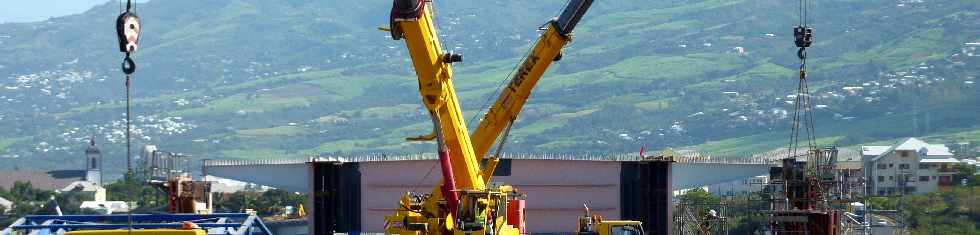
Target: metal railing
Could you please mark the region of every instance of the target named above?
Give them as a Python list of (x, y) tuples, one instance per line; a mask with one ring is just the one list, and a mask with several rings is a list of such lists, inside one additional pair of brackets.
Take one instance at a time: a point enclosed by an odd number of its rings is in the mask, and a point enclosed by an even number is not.
[(255, 234), (272, 234), (266, 225), (255, 215), (243, 213), (216, 213), (207, 215), (195, 214), (136, 214), (128, 215), (124, 214), (106, 215), (30, 215), (19, 219), (4, 230), (0, 231), (0, 235), (25, 234), (60, 234), (59, 231), (99, 230), (116, 229), (181, 229), (185, 222), (193, 222), (210, 234), (248, 235)]
[[(404, 161), (427, 160), (434, 160), (438, 157), (432, 153), (398, 154), (391, 155), (381, 153), (379, 154), (344, 155), (337, 156), (333, 155), (323, 155), (301, 159), (290, 158), (276, 159), (234, 160), (204, 160), (203, 165), (207, 167), (218, 166), (244, 166), (267, 165), (302, 164), (314, 161), (364, 162)], [(577, 161), (641, 161), (650, 159), (650, 156), (642, 156), (638, 153), (600, 154), (587, 153), (583, 154), (553, 153), (503, 153), (500, 159), (531, 160), (554, 160)], [(741, 156), (713, 157), (709, 154), (697, 153), (688, 153), (684, 154), (677, 154), (672, 159), (678, 163), (734, 164), (750, 164), (757, 165), (761, 164), (772, 165), (776, 164), (782, 159), (773, 157)]]

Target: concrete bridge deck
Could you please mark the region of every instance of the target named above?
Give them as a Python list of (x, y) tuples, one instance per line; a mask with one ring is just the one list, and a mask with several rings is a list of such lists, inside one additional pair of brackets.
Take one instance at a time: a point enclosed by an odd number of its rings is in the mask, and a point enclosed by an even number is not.
[[(204, 174), (258, 184), (296, 192), (308, 192), (307, 162), (316, 161), (332, 161), (366, 163), (366, 165), (388, 165), (393, 167), (389, 170), (417, 172), (426, 171), (435, 165), (435, 155), (427, 154), (415, 154), (411, 155), (376, 155), (345, 157), (327, 157), (304, 159), (233, 160), (210, 160), (203, 163)], [(722, 183), (767, 174), (770, 167), (777, 165), (775, 160), (765, 159), (730, 159), (692, 158), (675, 158), (672, 185), (674, 189), (684, 189)], [(512, 159), (514, 166), (535, 165), (539, 160), (548, 161), (575, 161), (584, 164), (603, 162), (642, 161), (638, 154), (605, 155), (534, 154), (507, 154), (502, 159)], [(395, 167), (413, 161), (425, 162), (416, 167)], [(502, 179), (497, 182), (511, 183)], [(555, 172), (558, 176), (565, 173)], [(438, 174), (429, 176), (438, 178)]]
[[(494, 177), (494, 181), (512, 185), (527, 195), (528, 226), (536, 232), (551, 232), (574, 231), (575, 218), (581, 214), (582, 205), (587, 203), (595, 211), (610, 219), (618, 219), (622, 211), (624, 196), (623, 184), (625, 175), (629, 174), (624, 167), (625, 163), (641, 161), (639, 155), (507, 155), (503, 159), (509, 159), (508, 174)], [(440, 180), (438, 164), (433, 155), (404, 155), (394, 156), (378, 155), (372, 156), (323, 158), (300, 160), (209, 161), (204, 164), (205, 174), (274, 187), (296, 192), (309, 192), (310, 164), (315, 161), (339, 161), (356, 165), (359, 176), (359, 217), (361, 232), (381, 232), (383, 224), (383, 215), (391, 213), (395, 208), (395, 200), (407, 191), (429, 192)], [(775, 165), (768, 161), (712, 161), (706, 158), (679, 159), (672, 167), (672, 189), (683, 189), (727, 182), (768, 174), (769, 168)]]

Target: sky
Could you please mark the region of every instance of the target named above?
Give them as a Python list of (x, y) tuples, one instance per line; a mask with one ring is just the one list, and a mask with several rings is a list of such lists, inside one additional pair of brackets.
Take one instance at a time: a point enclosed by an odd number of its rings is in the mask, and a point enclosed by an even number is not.
[(47, 20), (48, 18), (75, 14), (83, 12), (95, 6), (111, 1), (118, 1), (116, 0), (0, 0), (0, 23), (7, 22), (34, 22)]

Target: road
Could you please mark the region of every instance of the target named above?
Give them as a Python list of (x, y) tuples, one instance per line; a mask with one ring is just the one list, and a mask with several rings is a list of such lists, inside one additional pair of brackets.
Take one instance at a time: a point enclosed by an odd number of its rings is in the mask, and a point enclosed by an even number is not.
[(908, 234), (897, 221), (890, 217), (884, 215), (876, 214), (870, 214), (871, 230), (871, 234), (878, 235), (891, 235)]

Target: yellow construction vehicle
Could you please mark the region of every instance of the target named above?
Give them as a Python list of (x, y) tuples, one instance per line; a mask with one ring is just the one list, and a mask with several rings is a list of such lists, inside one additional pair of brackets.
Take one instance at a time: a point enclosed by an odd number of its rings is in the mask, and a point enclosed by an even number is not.
[(385, 232), (393, 234), (517, 234), (525, 232), (523, 213), (523, 196), (508, 186), (488, 186), (497, 162), (496, 156), (490, 158), (482, 169), (480, 163), (498, 137), (505, 129), (509, 130), (535, 85), (552, 62), (561, 58), (561, 50), (572, 38), (571, 32), (594, 0), (571, 0), (559, 16), (549, 21), (547, 28), (512, 77), (495, 104), (489, 110), (471, 137), (465, 124), (457, 95), (453, 86), (451, 64), (463, 60), (461, 55), (444, 52), (437, 36), (431, 0), (394, 0), (390, 18), (390, 33), (394, 40), (404, 39), (413, 63), (419, 84), (419, 90), (424, 106), (429, 112), (434, 126), (431, 134), (408, 138), (415, 141), (436, 141), (440, 165), (443, 175), (442, 184), (436, 187), (430, 194), (408, 193), (402, 197), (394, 214), (385, 216)]
[(197, 225), (191, 222), (183, 222), (181, 229), (121, 229), (99, 230), (85, 230), (64, 232), (65, 235), (138, 235), (207, 235), (206, 231), (202, 229)]
[(584, 216), (579, 217), (577, 223), (577, 229), (576, 234), (601, 235), (643, 235), (644, 233), (642, 223), (638, 221), (612, 220), (603, 220), (601, 216), (592, 213), (586, 205)]

